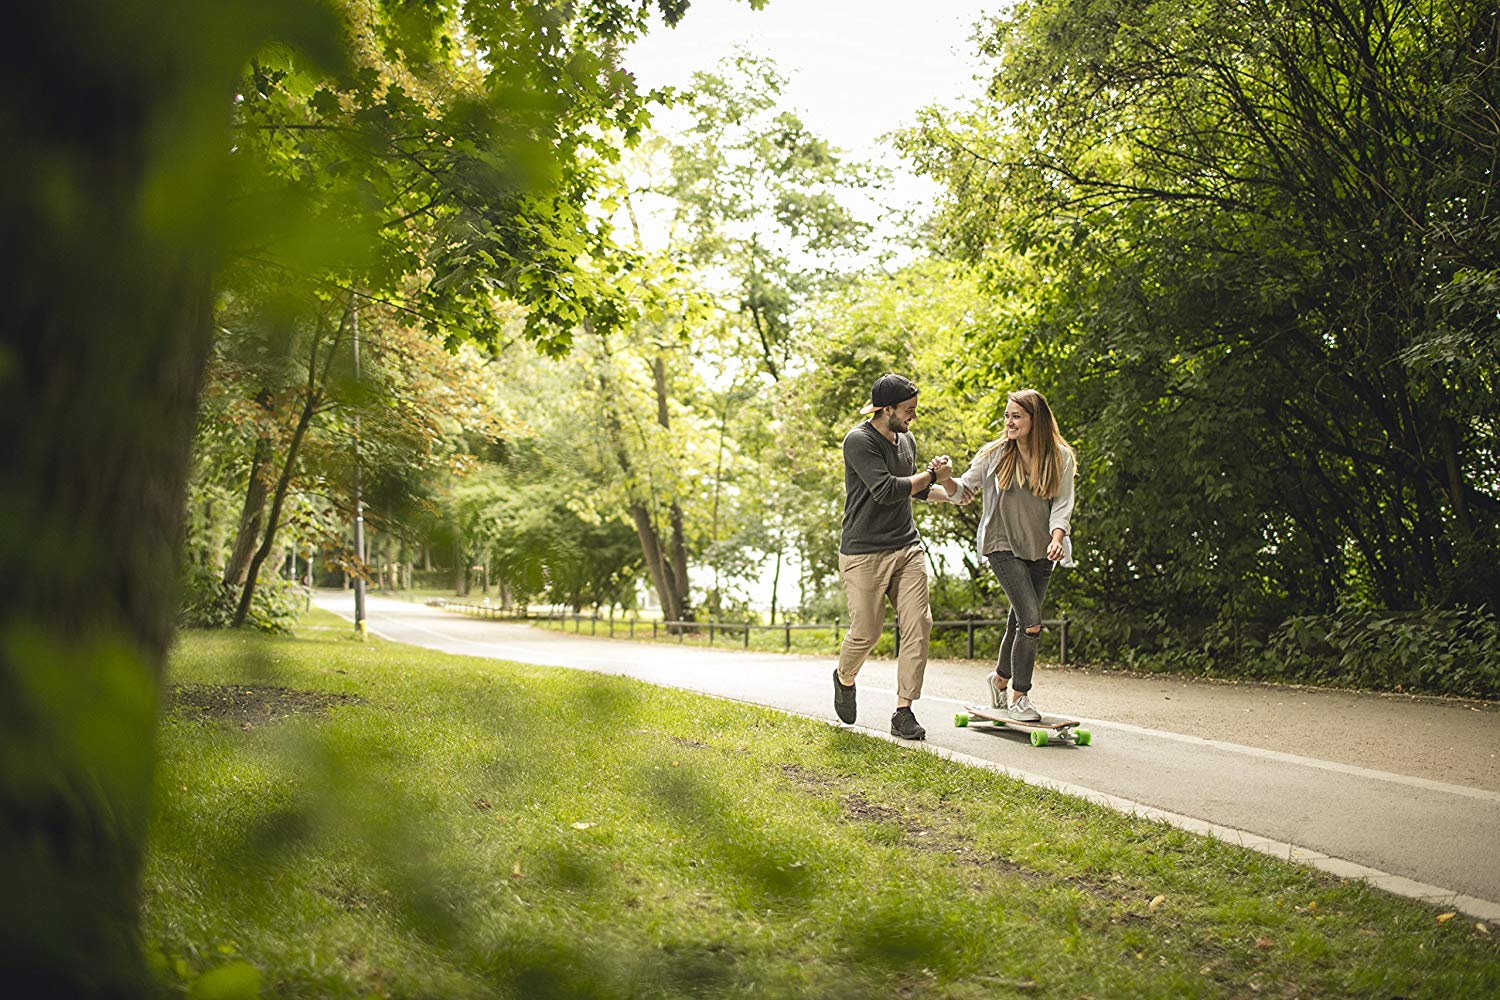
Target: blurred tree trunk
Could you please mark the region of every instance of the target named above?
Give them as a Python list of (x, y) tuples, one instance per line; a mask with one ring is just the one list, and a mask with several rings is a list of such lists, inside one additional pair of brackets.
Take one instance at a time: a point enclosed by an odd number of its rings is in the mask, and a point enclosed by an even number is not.
[(777, 538), (777, 547), (775, 555), (775, 566), (773, 578), (773, 584), (769, 615), (769, 624), (775, 624), (777, 616), (779, 592), (779, 582), (782, 566), (782, 543), (778, 533)]
[(467, 578), (466, 557), (462, 535), (460, 526), (455, 522), (453, 526), (453, 561), (452, 565), (453, 581), (453, 587), (456, 596), (465, 596), (467, 592)]
[(6, 234), (8, 289), (0, 306), (0, 593), (0, 865), (7, 881), (0, 916), (0, 968), (11, 996), (136, 997), (147, 991), (139, 937), (139, 899), (151, 792), (158, 691), (175, 621), (186, 481), (198, 396), (212, 335), (212, 274), (224, 256), (224, 188), (234, 81), (253, 47), (295, 13), (291, 4), (251, 22), (232, 7), (60, 1), (9, 10), (10, 52), (0, 64), (0, 220)]
[[(87, 182), (72, 193), (86, 199), (71, 230), (54, 218), (37, 219), (11, 232), (49, 233), (12, 286), (0, 343), (0, 428), (8, 444), (0, 461), (0, 564), (0, 869), (7, 873), (6, 903), (0, 910), (0, 962), (9, 988), (25, 996), (136, 995), (142, 987), (137, 910), (151, 786), (153, 737), (159, 681), (174, 625), (186, 479), (197, 397), (210, 340), (212, 293), (202, 258), (141, 231), (137, 208), (142, 179), (135, 133), (125, 133), (76, 163)], [(86, 293), (76, 284), (81, 274), (89, 275)]]
[(235, 627), (241, 627), (247, 619), (257, 585), (260, 569), (273, 548), (281, 523), (282, 513), (295, 471), (301, 447), (313, 419), (320, 411), (325, 401), (329, 374), (353, 315), (355, 299), (352, 293), (346, 299), (338, 325), (331, 329), (327, 343), (327, 355), (320, 358), (320, 350), (324, 344), (324, 329), (331, 324), (331, 317), (319, 316), (310, 340), (306, 379), (302, 394), (302, 403), (270, 501), (270, 512), (264, 517), (263, 534), (246, 570), (233, 621)]

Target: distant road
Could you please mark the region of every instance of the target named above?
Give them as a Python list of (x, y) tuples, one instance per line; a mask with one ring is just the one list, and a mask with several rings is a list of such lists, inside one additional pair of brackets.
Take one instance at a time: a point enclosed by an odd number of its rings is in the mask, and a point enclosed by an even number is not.
[[(1033, 748), (1017, 735), (954, 728), (952, 714), (984, 696), (984, 665), (934, 660), (915, 710), (935, 751), (1282, 856), (1290, 855), (1345, 877), (1360, 877), (1403, 895), (1429, 897), (1485, 919), (1500, 920), (1500, 855), (1494, 847), (1500, 816), (1500, 716), (1497, 707), (1260, 685), (1230, 685), (1040, 668), (1033, 694), (1045, 711), (1087, 719), (1095, 737), (1092, 746)], [(367, 605), (372, 631), (387, 639), (459, 654), (598, 671), (830, 719), (832, 657), (791, 656), (598, 638), (472, 618), (426, 606), (372, 595)], [(894, 702), (895, 662), (871, 660), (860, 675), (858, 725), (886, 734)], [(321, 592), (313, 598), (319, 607), (350, 618), (353, 598), (344, 592)]]

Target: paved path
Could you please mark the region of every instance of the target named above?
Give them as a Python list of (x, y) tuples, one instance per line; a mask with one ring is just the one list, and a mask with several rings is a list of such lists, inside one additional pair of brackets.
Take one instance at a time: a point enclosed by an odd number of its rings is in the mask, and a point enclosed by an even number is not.
[[(1485, 919), (1500, 920), (1500, 857), (1494, 847), (1500, 819), (1500, 714), (1496, 706), (1256, 685), (1224, 685), (1169, 678), (1129, 677), (1041, 667), (1033, 693), (1040, 704), (1087, 720), (1095, 735), (1092, 746), (1033, 748), (1018, 735), (952, 727), (952, 712), (983, 697), (985, 665), (958, 661), (933, 661), (916, 712), (928, 731), (928, 749), (1266, 851), (1303, 860), (1339, 875), (1362, 878), (1405, 895), (1428, 897)], [(454, 653), (593, 670), (831, 719), (831, 657), (790, 656), (591, 637), (478, 619), (387, 598), (368, 599), (371, 630), (389, 639)], [(870, 660), (859, 677), (860, 725), (884, 735), (894, 703), (894, 661)], [(353, 599), (342, 592), (317, 594), (318, 606), (349, 617)]]

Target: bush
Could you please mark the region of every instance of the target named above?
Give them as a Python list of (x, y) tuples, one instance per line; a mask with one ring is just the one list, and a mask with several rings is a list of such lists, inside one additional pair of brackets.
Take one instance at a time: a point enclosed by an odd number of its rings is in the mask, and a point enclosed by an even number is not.
[(1276, 624), (1249, 622), (1172, 623), (1142, 622), (1125, 615), (1096, 612), (1076, 614), (1071, 650), (1081, 661), (1143, 670), (1244, 678), (1387, 691), (1500, 699), (1500, 619), (1485, 609), (1443, 609), (1403, 612), (1366, 608), (1344, 608), (1331, 614), (1294, 616)]
[(1255, 666), (1258, 675), (1305, 682), (1418, 693), (1500, 698), (1500, 619), (1482, 608), (1432, 610), (1400, 613), (1370, 609), (1345, 609), (1331, 615), (1293, 617), (1282, 624), (1271, 636)]
[[(213, 629), (231, 627), (241, 594), (240, 588), (224, 584), (216, 572), (207, 566), (197, 565), (190, 568), (184, 576), (182, 600), (178, 618), (182, 627)], [(272, 633), (288, 633), (307, 604), (307, 591), (276, 576), (257, 583), (245, 624), (260, 631)]]

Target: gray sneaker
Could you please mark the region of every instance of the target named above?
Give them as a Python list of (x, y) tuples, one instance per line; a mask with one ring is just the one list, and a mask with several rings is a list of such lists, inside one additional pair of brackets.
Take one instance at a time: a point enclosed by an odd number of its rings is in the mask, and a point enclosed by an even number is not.
[(1006, 689), (1010, 679), (1002, 677), (997, 672), (989, 672), (988, 677), (988, 685), (991, 697), (991, 704), (993, 708), (1000, 709), (1006, 708), (1007, 701), (1006, 696)]
[(1040, 713), (1032, 704), (1027, 694), (1018, 694), (1015, 701), (1008, 710), (1007, 715), (1011, 720), (1024, 722), (1039, 722), (1042, 717)]

